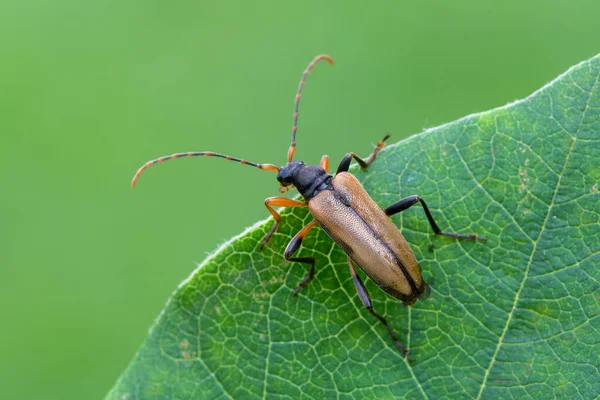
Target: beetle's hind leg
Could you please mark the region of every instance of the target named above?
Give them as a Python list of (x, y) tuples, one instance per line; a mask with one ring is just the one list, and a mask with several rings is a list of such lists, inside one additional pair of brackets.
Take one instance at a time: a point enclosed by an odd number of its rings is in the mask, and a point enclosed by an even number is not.
[(422, 204), (423, 209), (430, 224), (436, 235), (441, 235), (455, 238), (487, 242), (487, 238), (479, 236), (475, 234), (460, 234), (449, 232), (442, 232), (433, 218), (424, 200), (418, 196), (414, 195), (396, 202), (384, 210), (385, 214), (389, 216), (402, 212), (418, 202)]
[(350, 257), (347, 258), (347, 259), (353, 281), (360, 299), (369, 312), (379, 320), (386, 328), (389, 334), (392, 338), (396, 346), (407, 358), (410, 362), (414, 362), (408, 355), (408, 351), (401, 342), (396, 334), (389, 325), (384, 317), (374, 312), (372, 302), (368, 292), (356, 270)]
[(391, 136), (387, 133), (384, 138), (378, 142), (373, 151), (367, 158), (368, 159), (364, 160), (354, 153), (347, 153), (342, 160), (339, 165), (336, 174), (343, 172), (347, 172), (350, 166), (352, 158), (355, 159), (362, 169), (365, 169), (376, 159), (377, 155), (385, 145), (385, 141)]
[(314, 219), (299, 231), (292, 239), (289, 243), (284, 253), (284, 257), (288, 260), (308, 264), (310, 264), (309, 274), (302, 280), (293, 294), (295, 296), (299, 293), (301, 289), (307, 285), (314, 277), (316, 259), (313, 257), (291, 257), (299, 248), (303, 240), (317, 223)]

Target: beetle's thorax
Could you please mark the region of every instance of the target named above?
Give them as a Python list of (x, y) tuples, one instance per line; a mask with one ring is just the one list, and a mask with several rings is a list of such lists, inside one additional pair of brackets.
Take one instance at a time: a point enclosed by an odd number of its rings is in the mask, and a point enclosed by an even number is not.
[(285, 186), (294, 185), (300, 193), (307, 201), (314, 197), (319, 191), (327, 189), (330, 185), (332, 177), (322, 167), (315, 165), (306, 165), (300, 161), (293, 161), (281, 168), (277, 178), (280, 183)]

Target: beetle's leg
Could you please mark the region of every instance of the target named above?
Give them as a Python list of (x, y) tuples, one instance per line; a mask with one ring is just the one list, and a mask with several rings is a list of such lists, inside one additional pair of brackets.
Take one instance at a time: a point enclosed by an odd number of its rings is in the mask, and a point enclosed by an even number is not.
[(380, 150), (385, 146), (385, 141), (391, 136), (387, 133), (384, 138), (376, 145), (372, 153), (364, 160), (358, 156), (354, 153), (347, 153), (342, 160), (339, 165), (336, 174), (343, 172), (347, 172), (350, 166), (351, 161), (353, 157), (362, 169), (366, 169), (375, 159)]
[(320, 162), (320, 165), (325, 171), (327, 174), (329, 171), (329, 159), (328, 155), (323, 155)]
[(388, 324), (385, 318), (378, 314), (374, 312), (372, 302), (367, 290), (362, 281), (356, 270), (350, 257), (347, 257), (348, 263), (353, 281), (360, 299), (369, 312), (379, 320), (386, 328), (390, 336), (391, 336), (399, 350), (405, 355), (410, 362), (414, 361), (407, 356), (408, 352), (404, 345), (400, 341), (398, 337)]
[(433, 218), (424, 200), (418, 196), (414, 195), (403, 199), (391, 205), (384, 210), (385, 214), (389, 216), (402, 212), (418, 202), (422, 204), (423, 209), (430, 224), (436, 235), (441, 235), (455, 238), (487, 242), (488, 239), (484, 237), (480, 237), (475, 234), (458, 234), (450, 232), (442, 232)]
[(314, 257), (291, 257), (299, 248), (302, 242), (309, 232), (317, 223), (314, 219), (299, 231), (292, 239), (287, 246), (284, 253), (284, 257), (288, 260), (308, 264), (310, 264), (309, 274), (302, 280), (293, 294), (295, 297), (299, 292), (304, 287), (313, 279), (315, 270), (315, 263), (316, 261)]
[(280, 218), (280, 214), (272, 206), (281, 207), (306, 207), (308, 203), (300, 201), (289, 199), (285, 197), (270, 197), (265, 200), (265, 205), (269, 211), (273, 216), (275, 220), (274, 224), (270, 230), (265, 236), (259, 248), (262, 250), (276, 230), (279, 224)]

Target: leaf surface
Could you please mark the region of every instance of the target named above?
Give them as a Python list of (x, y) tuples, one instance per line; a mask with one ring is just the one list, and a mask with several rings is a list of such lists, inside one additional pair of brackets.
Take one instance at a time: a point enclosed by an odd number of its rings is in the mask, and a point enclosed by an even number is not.
[(433, 290), (430, 298), (407, 308), (367, 281), (375, 310), (385, 315), (417, 361), (411, 364), (399, 354), (385, 330), (363, 307), (352, 284), (344, 254), (320, 228), (313, 230), (300, 249), (300, 255), (318, 257), (316, 278), (296, 297), (290, 295), (307, 272), (305, 265), (287, 262), (281, 255), (292, 235), (312, 219), (305, 209), (284, 210), (281, 227), (264, 251), (257, 250), (261, 239), (274, 221), (261, 222), (219, 248), (174, 292), (140, 349), (107, 397), (111, 399), (152, 398), (380, 398), (407, 397), (412, 399), (463, 398), (592, 398), (600, 394), (600, 196), (597, 189), (600, 178), (600, 56), (595, 57), (574, 67), (526, 99), (430, 130), (385, 148), (367, 172), (353, 170), (381, 208), (413, 193), (424, 197), (442, 230), (488, 236), (487, 244), (434, 236), (419, 205), (392, 217), (410, 243)]

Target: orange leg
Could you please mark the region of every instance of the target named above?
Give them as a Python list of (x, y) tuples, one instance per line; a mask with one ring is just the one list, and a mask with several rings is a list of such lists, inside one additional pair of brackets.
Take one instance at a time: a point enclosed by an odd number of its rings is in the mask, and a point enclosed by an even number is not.
[(293, 294), (295, 296), (299, 293), (301, 289), (307, 285), (314, 276), (315, 268), (315, 263), (316, 261), (314, 257), (291, 257), (299, 248), (303, 240), (317, 223), (314, 219), (299, 231), (292, 239), (289, 243), (284, 253), (284, 257), (288, 260), (308, 264), (310, 264), (309, 274), (302, 280)]
[(277, 229), (281, 216), (273, 207), (307, 207), (308, 203), (300, 201), (289, 199), (285, 197), (270, 197), (265, 200), (265, 205), (269, 211), (273, 216), (275, 220), (274, 224), (270, 230), (266, 235), (263, 240), (262, 244), (260, 246), (260, 250), (264, 247)]
[(320, 162), (320, 165), (325, 171), (327, 174), (329, 171), (329, 159), (328, 155), (323, 155)]

